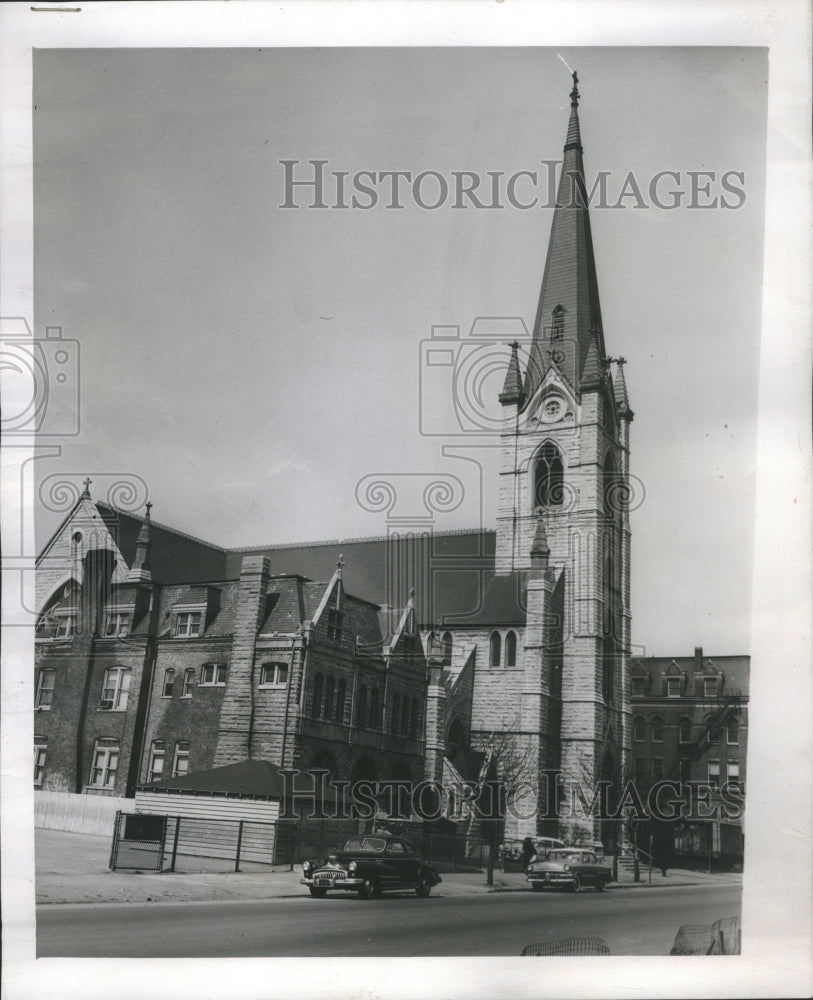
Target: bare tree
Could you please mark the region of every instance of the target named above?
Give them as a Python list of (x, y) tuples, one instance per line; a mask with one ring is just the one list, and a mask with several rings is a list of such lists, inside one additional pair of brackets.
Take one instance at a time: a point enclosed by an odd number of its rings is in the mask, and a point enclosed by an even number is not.
[(538, 757), (534, 745), (518, 737), (517, 733), (506, 728), (479, 734), (472, 739), (473, 744), (484, 756), (480, 774), (481, 790), (477, 802), (482, 827), (487, 836), (489, 847), (486, 884), (493, 885), (494, 875), (494, 861), (498, 846), (504, 834), (506, 809), (525, 788), (538, 786)]

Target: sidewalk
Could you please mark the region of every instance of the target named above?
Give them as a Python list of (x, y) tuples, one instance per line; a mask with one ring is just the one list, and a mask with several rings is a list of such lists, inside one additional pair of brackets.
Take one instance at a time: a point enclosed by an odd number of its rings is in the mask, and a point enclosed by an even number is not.
[[(213, 871), (182, 874), (114, 872), (109, 870), (110, 838), (37, 828), (36, 833), (36, 903), (180, 903), (187, 902), (257, 900), (304, 897), (307, 889), (299, 884), (302, 869), (297, 864), (294, 871), (255, 866), (249, 872)], [(443, 873), (442, 882), (433, 892), (446, 897), (475, 896), (498, 892), (528, 891), (524, 874), (495, 871), (493, 888), (485, 884), (485, 872)], [(674, 870), (665, 877), (653, 870), (651, 886), (647, 881), (648, 871), (642, 871), (642, 881), (636, 885), (621, 872), (622, 882), (612, 884), (608, 891), (694, 884), (741, 884), (742, 875), (704, 873)]]

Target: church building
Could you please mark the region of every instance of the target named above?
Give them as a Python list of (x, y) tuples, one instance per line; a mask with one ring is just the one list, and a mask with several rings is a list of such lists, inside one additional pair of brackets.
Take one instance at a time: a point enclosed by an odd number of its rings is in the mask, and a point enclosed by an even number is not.
[[(515, 804), (506, 821), (506, 836), (602, 837), (609, 843), (610, 832), (596, 820), (546, 819), (549, 787), (543, 772), (556, 769), (588, 788), (603, 780), (618, 790), (632, 769), (629, 672), (630, 628), (629, 430), (633, 418), (621, 358), (610, 358), (602, 318), (584, 175), (575, 73), (561, 174), (529, 352), (514, 343), (500, 398), (503, 415), (496, 529), (229, 550), (152, 521), (151, 513), (126, 512), (92, 498), (89, 483), (37, 562), (35, 786), (72, 794), (130, 796), (137, 786), (251, 759), (300, 768), (323, 767), (337, 778), (429, 778), (449, 785), (513, 770)], [(416, 565), (415, 550), (427, 551), (426, 569), (407, 582), (415, 592), (395, 607), (389, 604), (392, 545), (403, 550), (398, 566)], [(449, 817), (459, 817), (459, 802), (449, 803)]]

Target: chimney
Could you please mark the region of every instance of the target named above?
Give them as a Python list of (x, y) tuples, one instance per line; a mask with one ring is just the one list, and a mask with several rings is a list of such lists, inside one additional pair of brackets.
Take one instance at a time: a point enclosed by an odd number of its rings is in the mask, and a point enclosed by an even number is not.
[(694, 665), (695, 673), (703, 673), (703, 651), (702, 647), (695, 647), (694, 652)]

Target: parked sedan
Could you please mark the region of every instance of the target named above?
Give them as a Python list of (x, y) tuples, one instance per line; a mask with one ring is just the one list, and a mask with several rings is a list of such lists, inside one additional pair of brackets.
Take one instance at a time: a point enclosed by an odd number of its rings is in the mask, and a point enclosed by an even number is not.
[(423, 860), (415, 846), (404, 838), (385, 835), (365, 835), (350, 838), (341, 849), (332, 853), (322, 861), (304, 861), (302, 884), (307, 885), (312, 896), (323, 897), (331, 890), (356, 891), (361, 898), (368, 899), (388, 890), (414, 889), (418, 896), (428, 897), (433, 886), (442, 881), (437, 871)]
[(601, 892), (612, 879), (611, 868), (600, 865), (594, 852), (576, 848), (550, 850), (545, 861), (532, 861), (526, 870), (526, 877), (534, 891), (540, 891), (544, 888), (562, 886), (569, 888), (575, 892), (580, 892), (582, 888), (591, 885)]

